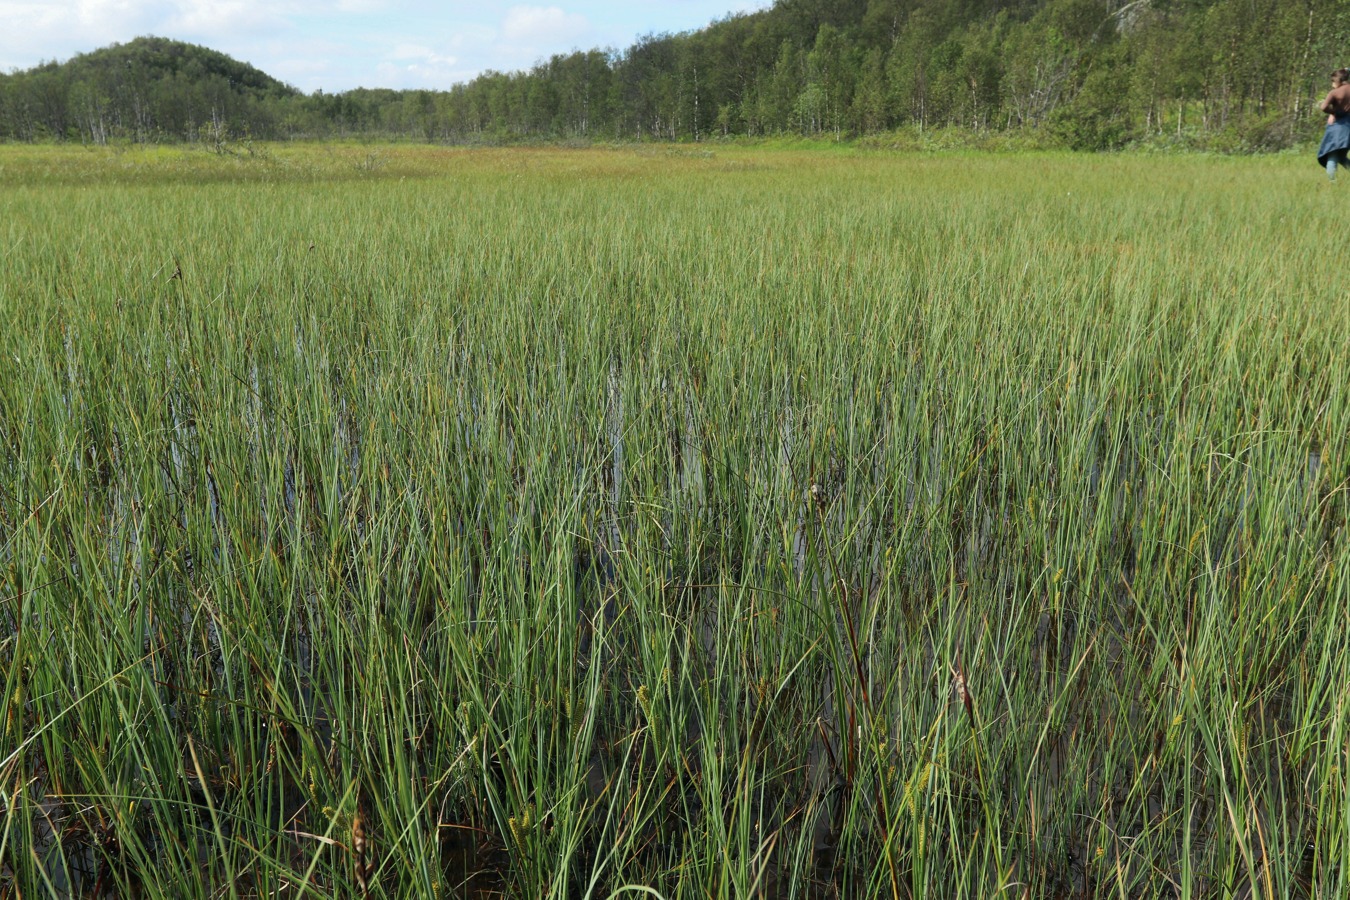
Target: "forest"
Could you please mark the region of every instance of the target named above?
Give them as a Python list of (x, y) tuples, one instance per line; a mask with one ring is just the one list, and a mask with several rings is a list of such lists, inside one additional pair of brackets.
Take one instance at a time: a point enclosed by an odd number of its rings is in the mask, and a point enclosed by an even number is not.
[(393, 138), (449, 143), (660, 140), (699, 141), (722, 137), (787, 135), (841, 140), (908, 132), (1023, 133), (1044, 144), (1090, 150), (1138, 144), (1193, 146), (1225, 151), (1269, 151), (1308, 140), (1318, 124), (1316, 106), (1330, 70), (1345, 64), (1350, 0), (778, 0), (769, 10), (726, 17), (696, 32), (645, 35), (625, 49), (597, 48), (552, 56), (521, 72), (490, 72), (444, 91), (367, 88), (309, 95), (212, 49), (149, 36), (0, 77), (0, 141), (205, 142), (221, 148), (241, 139)]

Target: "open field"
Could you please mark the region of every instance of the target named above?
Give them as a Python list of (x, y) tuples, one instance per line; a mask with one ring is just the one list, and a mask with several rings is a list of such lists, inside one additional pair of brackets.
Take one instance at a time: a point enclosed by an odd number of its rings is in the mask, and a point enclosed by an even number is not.
[(699, 147), (489, 151), (346, 146), (257, 148), (253, 153), (0, 148), (0, 897), (836, 897), (1350, 897), (1350, 314), (1343, 261), (1350, 183), (1331, 186), (1307, 158), (904, 156)]

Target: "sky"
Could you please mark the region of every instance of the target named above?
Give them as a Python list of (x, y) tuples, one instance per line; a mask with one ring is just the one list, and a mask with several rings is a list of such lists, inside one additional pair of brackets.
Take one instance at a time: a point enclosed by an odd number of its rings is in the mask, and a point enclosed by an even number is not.
[(479, 0), (475, 2), (433, 2), (429, 0), (63, 0), (0, 0), (0, 71), (10, 72), (150, 34), (190, 42), (224, 52), (304, 91), (336, 92), (361, 87), (445, 89), (488, 70), (511, 71), (525, 69), (553, 54), (593, 48), (625, 49), (641, 34), (695, 30), (729, 14), (767, 8), (771, 0)]

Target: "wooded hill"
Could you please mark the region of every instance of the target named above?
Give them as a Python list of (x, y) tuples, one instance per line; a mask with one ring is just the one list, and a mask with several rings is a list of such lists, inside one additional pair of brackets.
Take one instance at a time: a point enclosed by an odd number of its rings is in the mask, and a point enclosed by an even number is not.
[(1223, 149), (1274, 149), (1316, 137), (1320, 124), (1315, 101), (1328, 88), (1328, 71), (1350, 61), (1350, 0), (779, 0), (770, 10), (728, 17), (696, 32), (645, 36), (623, 51), (596, 49), (555, 56), (523, 73), (490, 72), (447, 91), (366, 89), (306, 95), (243, 63), (202, 47), (149, 37), (0, 77), (0, 140), (224, 140), (229, 137), (283, 138), (367, 135), (442, 141), (705, 139), (719, 136), (788, 134), (845, 138), (903, 130), (1029, 131), (1046, 140), (1091, 150), (1140, 141), (1200, 145)]
[(280, 117), (287, 106), (303, 96), (298, 90), (224, 54), (202, 47), (156, 37), (142, 37), (124, 45), (113, 45), (60, 63), (50, 62), (23, 72), (0, 76), (0, 138), (12, 140), (65, 139), (101, 143), (112, 137), (151, 140), (195, 139), (210, 133), (221, 135), (233, 128), (269, 135), (280, 134)]

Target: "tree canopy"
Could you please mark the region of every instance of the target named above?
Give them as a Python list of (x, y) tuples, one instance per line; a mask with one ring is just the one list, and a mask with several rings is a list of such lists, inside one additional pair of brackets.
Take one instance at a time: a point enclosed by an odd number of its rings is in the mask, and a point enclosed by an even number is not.
[(0, 77), (0, 140), (224, 140), (228, 135), (273, 138), (367, 135), (445, 141), (696, 139), (732, 135), (860, 136), (901, 129), (1035, 130), (1073, 147), (1092, 149), (1172, 136), (1235, 149), (1272, 149), (1290, 144), (1314, 130), (1315, 102), (1330, 69), (1340, 66), (1350, 21), (1350, 0), (779, 0), (769, 10), (727, 17), (695, 32), (645, 35), (623, 51), (596, 49), (556, 55), (523, 72), (489, 72), (446, 91), (369, 89), (308, 95), (210, 49), (150, 36)]

